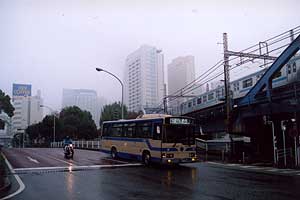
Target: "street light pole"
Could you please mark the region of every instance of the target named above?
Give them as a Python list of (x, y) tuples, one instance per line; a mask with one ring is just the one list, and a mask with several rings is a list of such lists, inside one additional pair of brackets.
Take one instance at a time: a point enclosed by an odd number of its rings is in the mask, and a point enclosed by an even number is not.
[(53, 114), (53, 142), (55, 142), (56, 130), (55, 129), (56, 123), (54, 110), (48, 106), (42, 105), (39, 106), (41, 107), (45, 107), (49, 109)]
[(275, 139), (274, 126), (274, 122), (272, 121), (267, 121), (269, 125), (270, 124), (271, 124), (272, 130), (273, 144), (273, 161), (275, 165), (277, 164), (276, 155), (276, 148)]
[(124, 119), (123, 101), (124, 95), (123, 96), (124, 92), (124, 86), (122, 82), (117, 76), (112, 73), (101, 68), (97, 68), (95, 69), (99, 72), (105, 72), (109, 74), (118, 80), (121, 85), (122, 90), (122, 94), (121, 109), (121, 118)]

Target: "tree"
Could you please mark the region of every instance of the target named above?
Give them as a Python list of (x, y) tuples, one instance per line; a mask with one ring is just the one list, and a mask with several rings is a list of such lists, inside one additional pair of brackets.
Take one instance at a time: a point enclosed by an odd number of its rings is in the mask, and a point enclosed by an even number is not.
[[(121, 103), (119, 102), (115, 102), (115, 103), (107, 105), (105, 105), (101, 112), (100, 124), (101, 124), (105, 121), (108, 121), (121, 119)], [(129, 112), (128, 113), (127, 108), (124, 104), (123, 106), (124, 110), (124, 118), (127, 119), (135, 119), (138, 115), (138, 113), (134, 112)]]
[(4, 110), (5, 114), (6, 112), (8, 116), (11, 117), (13, 116), (14, 108), (11, 103), (10, 100), (12, 99), (8, 96), (10, 95), (5, 95), (5, 94), (0, 88), (0, 111), (1, 109)]
[(87, 111), (83, 111), (79, 108), (77, 106), (73, 106), (71, 107), (67, 107), (62, 110), (60, 114), (60, 118), (62, 125), (62, 133), (64, 136), (68, 135), (74, 138), (75, 139), (92, 139), (97, 137), (97, 129), (95, 124), (92, 118), (92, 115)]
[[(83, 111), (79, 108), (75, 106), (69, 107), (63, 109), (60, 113), (59, 117), (55, 117), (56, 141), (62, 141), (67, 135), (75, 139), (92, 139), (97, 138), (99, 134), (97, 130), (96, 126), (92, 118), (92, 115), (87, 111)], [(34, 141), (38, 143), (43, 143), (40, 145), (48, 146), (53, 140), (53, 124), (54, 126), (53, 119), (54, 119), (53, 115), (47, 115), (40, 123), (31, 125), (27, 127), (26, 131), (31, 141)]]
[[(101, 112), (100, 123), (101, 125), (104, 121), (117, 120), (122, 118), (121, 112), (122, 114), (121, 107), (122, 109), (121, 104), (120, 102), (115, 102), (115, 103), (107, 105), (105, 105)], [(124, 104), (123, 106), (124, 110), (124, 117), (127, 116), (127, 108)]]

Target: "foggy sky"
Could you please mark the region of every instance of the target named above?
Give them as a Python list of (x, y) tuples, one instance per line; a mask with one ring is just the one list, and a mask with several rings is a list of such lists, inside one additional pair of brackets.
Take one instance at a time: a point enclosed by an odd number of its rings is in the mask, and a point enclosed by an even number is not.
[(155, 1), (136, 1), (116, 0), (102, 1), (82, 0), (74, 1), (54, 0), (44, 1), (0, 0), (0, 88), (10, 95), (12, 94), (12, 83), (32, 84), (32, 93), (36, 94), (37, 89), (41, 90), (44, 103), (58, 111), (61, 107), (63, 88), (86, 89), (95, 89), (99, 95), (113, 101), (121, 99), (121, 89), (119, 83), (107, 74), (96, 72), (94, 67), (102, 67), (118, 76), (122, 79), (126, 56), (143, 44), (153, 45), (163, 50), (165, 58), (165, 68), (176, 56), (195, 55), (196, 76), (222, 59), (223, 46), (216, 43), (222, 42), (222, 32), (228, 32), (229, 50), (240, 50), (300, 25), (300, 1), (294, 0), (279, 0), (219, 1), (215, 0), (203, 1)]

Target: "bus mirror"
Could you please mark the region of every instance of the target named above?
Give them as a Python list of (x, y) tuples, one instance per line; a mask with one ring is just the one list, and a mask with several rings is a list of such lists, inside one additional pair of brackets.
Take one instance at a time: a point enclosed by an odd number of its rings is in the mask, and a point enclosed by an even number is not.
[(159, 134), (160, 134), (160, 126), (157, 126), (156, 129), (156, 133)]

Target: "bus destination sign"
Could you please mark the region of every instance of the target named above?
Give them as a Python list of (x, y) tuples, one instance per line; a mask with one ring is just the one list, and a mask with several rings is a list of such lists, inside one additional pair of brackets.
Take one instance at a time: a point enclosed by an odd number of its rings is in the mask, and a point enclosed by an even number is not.
[(170, 118), (170, 124), (181, 124), (185, 125), (192, 124), (192, 120), (191, 119), (183, 118)]

